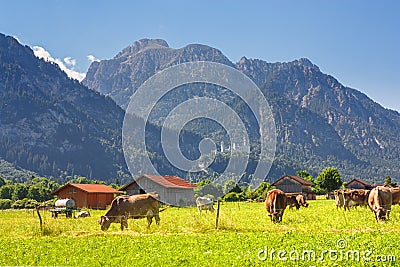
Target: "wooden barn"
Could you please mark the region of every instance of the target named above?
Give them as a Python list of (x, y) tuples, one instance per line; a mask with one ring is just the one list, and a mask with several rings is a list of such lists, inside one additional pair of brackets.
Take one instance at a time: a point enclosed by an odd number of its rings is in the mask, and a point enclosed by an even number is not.
[(186, 206), (195, 204), (194, 195), (194, 191), (195, 185), (179, 177), (175, 176), (160, 176), (144, 174), (136, 178), (136, 179), (120, 188), (119, 191), (126, 191), (127, 195), (140, 194), (150, 192), (157, 192), (160, 196), (161, 202), (169, 204), (175, 206)]
[(76, 207), (81, 208), (102, 209), (106, 209), (107, 205), (110, 205), (116, 194), (122, 194), (122, 192), (108, 186), (101, 184), (73, 184), (69, 183), (50, 193), (50, 195), (56, 195), (60, 199), (67, 199), (65, 198), (74, 199)]
[(354, 179), (347, 183), (346, 188), (351, 189), (362, 189), (371, 190), (374, 186), (364, 181), (358, 179)]
[(281, 190), (286, 193), (300, 193), (304, 195), (308, 200), (314, 200), (316, 199), (316, 195), (312, 190), (313, 183), (302, 178), (298, 176), (284, 175), (273, 183), (271, 185), (276, 187), (276, 188)]

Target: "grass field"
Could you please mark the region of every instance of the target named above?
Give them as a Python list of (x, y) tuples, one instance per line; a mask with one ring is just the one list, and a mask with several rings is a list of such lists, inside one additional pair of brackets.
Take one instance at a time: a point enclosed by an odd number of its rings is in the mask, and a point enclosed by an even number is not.
[(393, 206), (390, 221), (377, 224), (370, 209), (359, 208), (345, 214), (343, 210), (336, 210), (333, 200), (310, 201), (309, 208), (286, 210), (281, 224), (271, 224), (262, 203), (225, 203), (221, 205), (219, 229), (215, 231), (215, 214), (205, 213), (199, 214), (196, 208), (169, 208), (161, 213), (161, 225), (152, 225), (149, 231), (146, 227), (146, 220), (129, 220), (129, 229), (121, 232), (118, 224), (112, 224), (108, 231), (102, 232), (96, 220), (106, 211), (90, 211), (93, 217), (76, 219), (67, 219), (63, 216), (53, 220), (49, 211), (41, 211), (44, 224), (40, 232), (38, 215), (32, 210), (12, 210), (0, 211), (0, 266), (8, 265), (41, 266), (45, 265), (70, 266), (298, 266), (400, 266), (400, 206)]

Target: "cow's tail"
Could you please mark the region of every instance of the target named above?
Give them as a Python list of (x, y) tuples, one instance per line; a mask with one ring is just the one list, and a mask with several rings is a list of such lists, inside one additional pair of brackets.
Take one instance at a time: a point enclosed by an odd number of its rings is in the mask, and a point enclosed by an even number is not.
[(171, 206), (167, 206), (163, 208), (158, 211), (160, 212), (164, 211), (170, 207)]
[(276, 204), (278, 196), (278, 195), (277, 193), (274, 199), (274, 214), (278, 213), (276, 211)]

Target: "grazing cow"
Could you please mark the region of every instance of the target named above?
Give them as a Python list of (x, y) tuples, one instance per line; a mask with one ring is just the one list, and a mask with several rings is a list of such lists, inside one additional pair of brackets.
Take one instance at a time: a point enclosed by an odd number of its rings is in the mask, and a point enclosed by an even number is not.
[(395, 187), (397, 188), (390, 188), (390, 190), (392, 194), (392, 205), (394, 205), (399, 204), (400, 206), (400, 187)]
[(296, 209), (298, 209), (302, 206), (304, 207), (308, 207), (308, 204), (305, 199), (303, 195), (301, 194), (293, 195), (295, 194), (285, 194), (287, 198), (287, 206), (289, 206), (290, 210), (292, 207), (296, 207)]
[(376, 221), (381, 221), (386, 219), (386, 214), (388, 220), (389, 218), (392, 202), (392, 194), (389, 188), (382, 186), (376, 186), (378, 187), (372, 189), (369, 195), (368, 200), (368, 204), (371, 210), (372, 211), (373, 211), (375, 215)]
[(344, 209), (350, 210), (349, 207), (364, 206), (368, 206), (368, 198), (370, 191), (370, 190), (359, 189), (355, 189), (353, 190), (347, 190), (343, 192), (344, 205)]
[(138, 219), (141, 218), (147, 218), (148, 224), (149, 229), (152, 222), (152, 218), (154, 217), (158, 225), (160, 221), (159, 212), (160, 205), (159, 196), (157, 193), (148, 193), (146, 194), (123, 196), (119, 196), (114, 199), (111, 204), (110, 208), (105, 215), (100, 217), (99, 224), (101, 225), (101, 229), (104, 231), (108, 229), (111, 223), (121, 223), (121, 230), (128, 227), (127, 219), (130, 218)]
[(268, 216), (270, 216), (272, 221), (275, 223), (277, 222), (281, 222), (283, 217), (284, 211), (287, 205), (287, 198), (284, 192), (278, 189), (275, 189), (268, 192), (266, 198), (265, 203), (265, 207), (269, 213)]
[(77, 214), (77, 218), (82, 218), (89, 217), (91, 216), (89, 212), (90, 211), (81, 211)]
[(335, 190), (334, 193), (335, 201), (337, 209), (338, 208), (340, 208), (344, 206), (344, 199), (343, 194), (344, 190)]
[(214, 210), (213, 204), (213, 200), (211, 198), (203, 197), (197, 197), (196, 202), (198, 209), (200, 214), (202, 210), (209, 210), (212, 214)]

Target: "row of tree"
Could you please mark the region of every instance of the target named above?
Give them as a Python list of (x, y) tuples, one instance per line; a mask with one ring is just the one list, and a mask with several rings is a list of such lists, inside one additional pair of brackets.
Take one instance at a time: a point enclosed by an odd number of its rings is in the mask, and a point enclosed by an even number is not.
[[(261, 200), (265, 199), (267, 192), (272, 189), (271, 185), (264, 181), (255, 191), (249, 186), (240, 186), (232, 180), (228, 180), (222, 185), (216, 184), (212, 184), (210, 180), (204, 180), (196, 184), (199, 186), (195, 190), (195, 195), (200, 196), (208, 195), (213, 196), (219, 196), (223, 195), (223, 201)], [(296, 175), (304, 179), (313, 183), (312, 189), (315, 194), (322, 195), (346, 187), (346, 182), (342, 182), (341, 176), (337, 168), (332, 167), (328, 167), (321, 171), (316, 178), (312, 177), (308, 171), (304, 170), (297, 171)], [(387, 175), (383, 184), (390, 186), (395, 187), (396, 183), (392, 182), (391, 177)]]
[[(55, 200), (56, 200), (54, 196), (50, 196), (50, 193), (60, 187), (61, 185), (51, 179), (43, 177), (31, 177), (31, 179), (25, 182), (21, 183), (15, 183), (11, 180), (3, 179), (0, 175), (0, 209), (17, 208), (32, 208), (39, 204), (43, 205), (50, 204), (48, 205), (54, 204)], [(68, 181), (68, 183), (105, 183), (102, 181), (94, 180), (90, 180), (85, 177), (76, 177)], [(117, 185), (110, 185), (115, 187)]]
[[(304, 179), (314, 183), (312, 187), (313, 191), (317, 194), (325, 194), (341, 188), (346, 188), (347, 182), (343, 182), (339, 173), (338, 169), (333, 167), (326, 167), (322, 172), (318, 174), (317, 178), (315, 179), (305, 170), (298, 171), (296, 174)], [(394, 182), (393, 182), (390, 176), (386, 176), (383, 184), (394, 187), (398, 185)]]
[[(43, 177), (31, 177), (31, 179), (23, 183), (15, 183), (9, 180), (3, 179), (0, 175), (0, 209), (17, 208), (32, 208), (39, 204), (54, 204), (55, 198), (49, 194), (61, 186), (61, 185), (51, 179)], [(223, 196), (223, 201), (240, 201), (251, 200), (255, 201), (265, 199), (267, 192), (272, 189), (271, 185), (266, 182), (261, 183), (259, 187), (255, 189), (250, 186), (245, 185), (239, 186), (234, 179), (228, 179), (222, 184), (215, 184), (210, 180), (204, 180), (198, 183), (195, 192), (195, 196)], [(323, 170), (315, 179), (305, 170), (299, 171), (295, 174), (313, 183), (312, 189), (317, 194), (325, 194), (334, 190), (345, 187), (346, 183), (343, 183), (341, 177), (337, 168), (329, 167)], [(75, 177), (66, 182), (70, 183), (89, 184), (87, 183), (105, 184), (105, 181), (91, 180), (85, 177)], [(391, 179), (388, 175), (385, 179), (384, 184), (391, 186), (397, 186)], [(119, 184), (110, 184), (111, 187), (118, 188)]]

